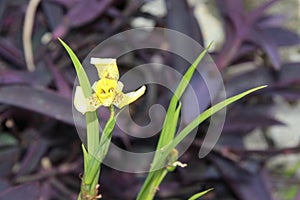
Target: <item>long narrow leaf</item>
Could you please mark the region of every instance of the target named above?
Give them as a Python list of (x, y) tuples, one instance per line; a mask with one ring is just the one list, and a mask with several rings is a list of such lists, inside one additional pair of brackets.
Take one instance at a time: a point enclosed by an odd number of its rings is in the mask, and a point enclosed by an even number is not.
[(214, 114), (227, 106), (249, 94), (266, 87), (268, 86), (260, 86), (255, 88), (254, 88), (240, 94), (236, 95), (221, 102), (208, 109), (200, 115), (184, 128), (164, 150), (165, 151), (161, 151), (160, 157), (158, 158), (156, 163), (153, 163), (153, 169), (156, 169), (164, 163), (164, 161), (172, 150), (173, 149), (194, 129), (200, 124)]
[(59, 38), (58, 39), (64, 47), (68, 53), (72, 61), (76, 71), (81, 88), (82, 86), (83, 92), (86, 97), (91, 96), (92, 92), (92, 90), (90, 82), (86, 73), (85, 72), (84, 68), (82, 67), (81, 63), (76, 55), (73, 51), (64, 41)]
[[(97, 113), (95, 112), (88, 112), (86, 113), (87, 133), (87, 149), (89, 154), (94, 155), (99, 144), (99, 130)], [(86, 98), (92, 95), (92, 89), (87, 75), (79, 60), (73, 51), (64, 41), (59, 38), (58, 38), (61, 43), (64, 47), (68, 53), (72, 61), (76, 71), (80, 85)]]
[(98, 170), (100, 162), (101, 163), (102, 162), (106, 155), (108, 151), (112, 136), (112, 132), (115, 126), (118, 115), (119, 117), (120, 112), (116, 115), (114, 117), (113, 112), (115, 111), (111, 111), (111, 115), (108, 121), (107, 122), (105, 127), (102, 133), (100, 143), (97, 148), (94, 155), (93, 156), (93, 160), (92, 158), (88, 169), (86, 172), (86, 180), (87, 182), (91, 182), (93, 180), (93, 176), (94, 172)]
[(193, 195), (193, 196), (188, 199), (189, 200), (195, 200), (204, 195), (214, 189), (212, 188), (207, 190), (206, 190)]
[(150, 171), (138, 195), (137, 199), (140, 200), (149, 199), (153, 198), (155, 193), (151, 193), (154, 191), (155, 192), (157, 187), (158, 187), (165, 176), (166, 176), (167, 172), (163, 171), (166, 169), (160, 169), (166, 164), (166, 160), (161, 160), (160, 166), (156, 166), (157, 171), (153, 171), (154, 164), (157, 163), (157, 159), (160, 159), (160, 150), (166, 146), (171, 143), (174, 138), (176, 130), (178, 124), (178, 120), (181, 107), (179, 100), (184, 92), (190, 81), (193, 75), (196, 68), (203, 58), (207, 53), (212, 43), (210, 43), (206, 49), (200, 54), (194, 62), (188, 69), (177, 87), (175, 92), (171, 99), (166, 115), (161, 133), (159, 139), (156, 149), (156, 151)]
[(158, 187), (168, 172), (165, 168), (159, 170), (150, 172), (147, 177), (147, 181), (145, 182), (144, 183), (143, 187), (140, 191), (138, 195), (137, 200), (152, 200), (155, 194), (158, 189)]
[(207, 53), (209, 49), (212, 44), (212, 41), (197, 58), (194, 62), (188, 69), (184, 75), (177, 88), (170, 102), (169, 107), (167, 111), (166, 116), (157, 147), (157, 149), (159, 149), (170, 143), (173, 139), (176, 131), (172, 132), (168, 131), (171, 129), (170, 126), (175, 126), (173, 117), (179, 100), (184, 92), (190, 81), (198, 65)]
[[(157, 157), (152, 164), (152, 168), (151, 169), (155, 170), (159, 170), (160, 167), (164, 165), (166, 160), (172, 149), (176, 148), (177, 145), (195, 128), (204, 121), (217, 112), (234, 102), (253, 92), (266, 87), (267, 86), (260, 86), (255, 88), (254, 88), (242, 93), (227, 99), (223, 101), (208, 109), (200, 115), (184, 128), (167, 147), (165, 147), (163, 151), (159, 150), (159, 152), (156, 152)], [(147, 191), (149, 191), (148, 187), (152, 185), (153, 183), (151, 182), (156, 182), (154, 177), (159, 176), (155, 173), (158, 171), (150, 171), (142, 188), (139, 193), (137, 198), (138, 200), (147, 199), (148, 197)]]

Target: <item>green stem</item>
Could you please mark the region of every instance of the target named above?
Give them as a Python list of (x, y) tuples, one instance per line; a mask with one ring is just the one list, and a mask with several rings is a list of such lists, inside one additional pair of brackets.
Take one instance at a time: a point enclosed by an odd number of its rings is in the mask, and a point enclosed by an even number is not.
[(144, 184), (137, 197), (137, 200), (153, 200), (154, 197), (158, 189), (160, 184), (163, 180), (166, 175), (167, 175), (168, 171), (165, 169), (162, 169), (152, 172), (149, 173), (153, 175), (151, 175), (146, 184)]
[[(108, 151), (111, 140), (112, 135), (112, 131), (114, 127), (116, 119), (114, 113), (114, 107), (110, 105), (110, 117), (102, 133), (101, 138), (96, 147), (94, 147), (93, 152), (94, 153), (90, 153), (85, 150), (84, 146), (83, 145), (84, 165), (84, 172), (82, 180), (81, 191), (78, 197), (78, 200), (86, 200), (95, 199), (98, 194), (98, 189), (97, 187), (99, 180), (101, 165), (101, 163), (105, 157)], [(88, 137), (90, 133), (88, 128), (87, 135), (88, 133)], [(88, 144), (89, 145), (89, 141)], [(89, 150), (89, 146), (88, 147)]]
[(165, 177), (168, 173), (169, 172), (171, 172), (175, 170), (176, 166), (172, 165), (178, 160), (178, 151), (175, 149), (173, 149), (167, 158), (166, 161), (165, 167), (161, 169), (154, 171), (150, 172), (149, 176), (148, 177), (138, 195), (137, 200), (151, 200), (154, 198), (155, 194), (159, 187), (161, 183)]
[(99, 144), (99, 129), (97, 113), (95, 112), (90, 112), (86, 113), (87, 133), (87, 149), (90, 154), (94, 154), (96, 151), (97, 147)]

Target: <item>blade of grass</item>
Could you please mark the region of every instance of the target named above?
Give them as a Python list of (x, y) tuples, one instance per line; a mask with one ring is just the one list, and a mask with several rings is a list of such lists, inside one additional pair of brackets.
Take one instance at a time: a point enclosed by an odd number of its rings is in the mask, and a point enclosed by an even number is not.
[(202, 196), (206, 194), (212, 190), (214, 189), (212, 188), (207, 190), (206, 190), (193, 195), (194, 196), (192, 196), (187, 200), (195, 200)]

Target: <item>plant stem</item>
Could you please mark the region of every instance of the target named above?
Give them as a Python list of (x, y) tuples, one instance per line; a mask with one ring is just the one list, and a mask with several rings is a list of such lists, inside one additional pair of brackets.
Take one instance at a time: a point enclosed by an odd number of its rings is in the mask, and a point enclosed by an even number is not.
[[(78, 197), (78, 200), (91, 200), (98, 199), (98, 183), (100, 174), (101, 164), (106, 155), (108, 151), (111, 140), (112, 135), (112, 131), (114, 127), (116, 119), (114, 113), (114, 108), (112, 105), (109, 107), (110, 111), (110, 116), (104, 129), (102, 133), (101, 138), (96, 147), (94, 146), (92, 153), (87, 152), (83, 145), (84, 165), (84, 172), (81, 187), (81, 191)], [(87, 134), (90, 134), (88, 128)], [(93, 143), (89, 143), (88, 141), (88, 145)], [(89, 145), (88, 148), (89, 150)]]
[(99, 129), (98, 120), (94, 120), (97, 119), (97, 113), (95, 112), (90, 112), (86, 113), (87, 133), (87, 149), (90, 155), (95, 155), (96, 150), (98, 145), (99, 145)]
[(161, 183), (167, 174), (169, 172), (165, 168), (152, 172), (149, 173), (154, 175), (151, 176), (151, 180), (148, 181), (148, 184), (144, 184), (142, 189), (140, 191), (137, 197), (137, 200), (153, 200), (154, 196), (155, 196), (156, 192), (159, 188), (160, 183)]

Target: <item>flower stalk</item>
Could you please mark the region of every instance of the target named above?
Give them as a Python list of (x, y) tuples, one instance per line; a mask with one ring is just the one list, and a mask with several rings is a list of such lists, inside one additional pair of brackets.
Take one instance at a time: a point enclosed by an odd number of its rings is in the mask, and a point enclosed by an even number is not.
[[(84, 163), (84, 172), (82, 178), (81, 190), (78, 196), (78, 200), (95, 200), (101, 198), (99, 191), (99, 185), (98, 183), (100, 174), (101, 164), (107, 153), (111, 142), (112, 133), (119, 113), (115, 115), (114, 106), (118, 107), (120, 109), (129, 104), (135, 101), (145, 93), (146, 88), (144, 85), (136, 91), (125, 93), (122, 92), (124, 86), (122, 82), (119, 81), (119, 73), (116, 61), (116, 59), (108, 58), (91, 58), (91, 62), (96, 68), (100, 79), (91, 86), (88, 78), (78, 58), (69, 46), (60, 39), (59, 40), (68, 53), (75, 67), (79, 82), (79, 86), (76, 87), (74, 98), (74, 106), (76, 110), (86, 116), (87, 132), (87, 148), (82, 144)], [(110, 111), (110, 117), (106, 123), (106, 124), (99, 139), (99, 125), (97, 113), (97, 109), (101, 106), (108, 107)]]

